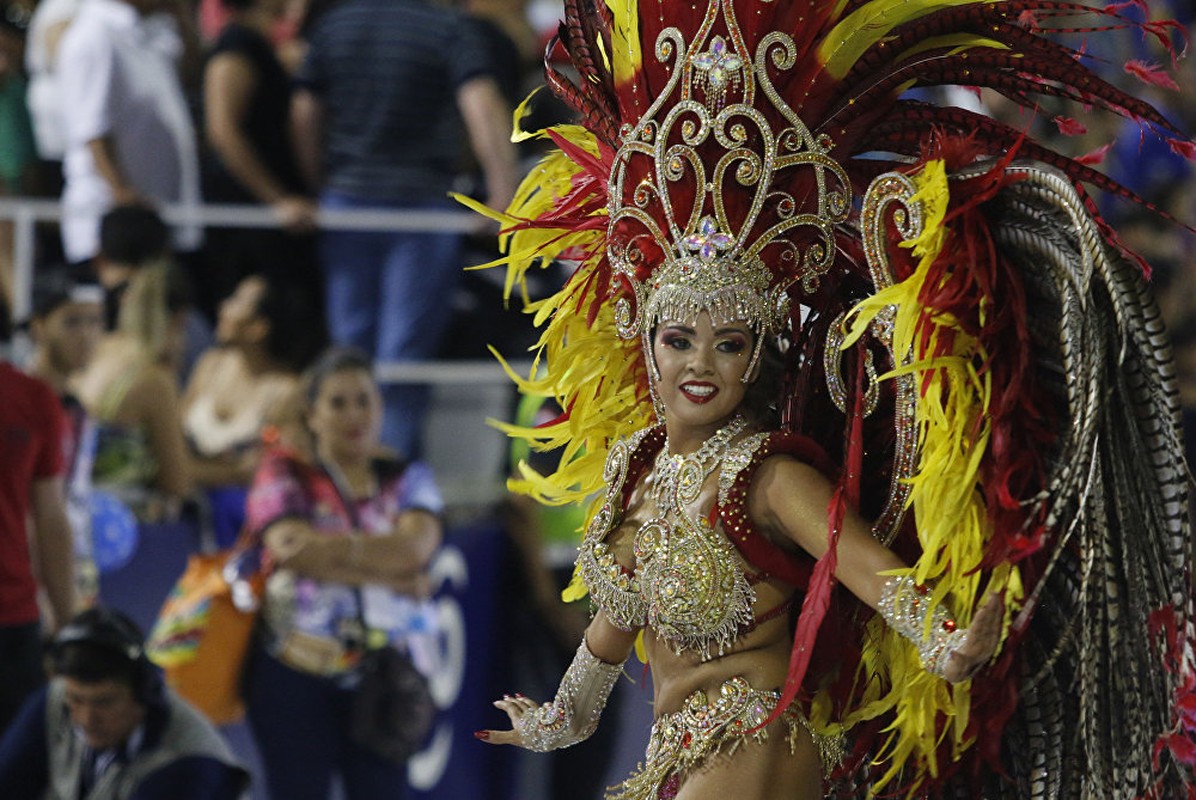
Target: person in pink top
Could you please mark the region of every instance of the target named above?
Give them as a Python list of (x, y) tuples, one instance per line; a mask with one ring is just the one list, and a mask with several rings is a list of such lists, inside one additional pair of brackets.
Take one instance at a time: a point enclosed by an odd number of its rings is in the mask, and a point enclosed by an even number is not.
[(247, 528), (262, 537), (267, 578), (263, 601), (260, 646), (250, 659), (245, 686), (248, 719), (260, 751), (271, 796), (291, 800), (324, 800), (335, 777), (342, 781), (348, 800), (399, 800), (405, 793), (405, 767), (375, 754), (350, 736), (346, 722), (361, 681), (361, 661), (366, 649), (384, 641), (408, 653), (416, 668), (426, 675), (433, 669), (434, 610), (428, 600), (426, 570), (440, 543), (442, 502), (427, 465), (395, 459), (380, 446), (381, 399), (369, 359), (352, 350), (332, 349), (306, 373), (303, 416), (306, 441), (268, 448), (260, 462), (247, 504)]

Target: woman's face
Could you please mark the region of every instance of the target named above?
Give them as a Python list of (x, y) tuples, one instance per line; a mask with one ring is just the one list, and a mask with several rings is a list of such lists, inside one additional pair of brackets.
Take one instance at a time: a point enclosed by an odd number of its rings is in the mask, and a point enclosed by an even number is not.
[(220, 304), (215, 335), (219, 344), (240, 344), (251, 338), (254, 323), (260, 321), (258, 309), (266, 287), (260, 278), (250, 277), (241, 281), (234, 292)]
[(703, 311), (694, 324), (663, 320), (654, 334), (653, 350), (660, 377), (657, 392), (664, 406), (670, 428), (693, 428), (695, 433), (712, 434), (734, 415), (745, 397), (747, 386), (743, 381), (751, 359), (754, 337), (750, 327), (745, 322), (733, 322), (714, 326), (708, 313)]
[(319, 385), (315, 399), (309, 412), (308, 423), (320, 452), (337, 460), (356, 460), (369, 457), (377, 446), (382, 420), (381, 396), (370, 372), (358, 369), (346, 369), (326, 375)]

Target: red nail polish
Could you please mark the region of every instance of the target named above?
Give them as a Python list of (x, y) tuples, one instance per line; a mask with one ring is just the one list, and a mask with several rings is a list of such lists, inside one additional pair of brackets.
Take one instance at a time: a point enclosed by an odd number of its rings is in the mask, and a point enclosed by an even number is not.
[(516, 698), (520, 698), (520, 699), (524, 697), (521, 693), (517, 693), (514, 695)]
[(474, 732), (475, 738), (485, 741), (490, 738), (490, 732), (486, 730), (479, 730)]

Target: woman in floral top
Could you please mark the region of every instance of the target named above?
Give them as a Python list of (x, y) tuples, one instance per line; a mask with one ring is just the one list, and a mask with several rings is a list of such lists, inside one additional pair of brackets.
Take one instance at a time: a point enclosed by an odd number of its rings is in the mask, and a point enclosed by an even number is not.
[(248, 671), (246, 693), (249, 720), (262, 755), (271, 796), (296, 800), (328, 797), (333, 776), (340, 775), (347, 797), (380, 800), (404, 796), (404, 769), (362, 748), (347, 736), (347, 721), (360, 678), (357, 667), (366, 647), (389, 641), (407, 652), (426, 675), (431, 669), (429, 641), (432, 626), (426, 570), (440, 542), (442, 501), (427, 466), (380, 455), (381, 402), (369, 359), (353, 351), (332, 350), (311, 367), (305, 386), (305, 421), (311, 447), (271, 447), (262, 458), (247, 503), (247, 524), (262, 535), (264, 564), (267, 574), (261, 643)]

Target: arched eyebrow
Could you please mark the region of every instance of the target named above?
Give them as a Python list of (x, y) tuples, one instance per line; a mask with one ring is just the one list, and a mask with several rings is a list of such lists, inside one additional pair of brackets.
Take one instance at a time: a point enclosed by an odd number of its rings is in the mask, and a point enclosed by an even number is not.
[(678, 323), (673, 324), (667, 324), (662, 327), (666, 330), (673, 330), (692, 335), (696, 334), (696, 330), (694, 328)]
[(750, 331), (746, 328), (735, 326), (725, 326), (717, 329), (713, 332), (716, 336), (720, 336), (732, 333), (743, 335), (750, 335)]

